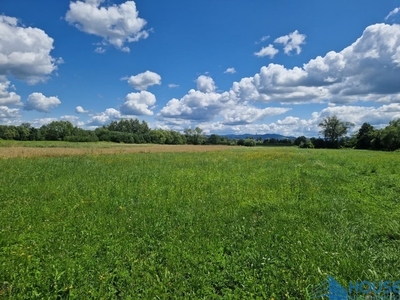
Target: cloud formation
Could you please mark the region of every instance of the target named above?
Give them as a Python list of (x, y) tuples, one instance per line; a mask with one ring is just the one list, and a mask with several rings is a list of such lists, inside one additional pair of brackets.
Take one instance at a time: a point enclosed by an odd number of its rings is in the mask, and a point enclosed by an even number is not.
[[(202, 123), (201, 127), (205, 132), (220, 133), (229, 132), (233, 131), (238, 134), (251, 133), (251, 134), (262, 133), (278, 133), (287, 136), (298, 136), (305, 135), (309, 137), (317, 137), (321, 128), (318, 125), (322, 119), (328, 116), (336, 115), (341, 119), (354, 123), (353, 132), (356, 132), (364, 122), (368, 122), (378, 128), (382, 128), (388, 125), (389, 121), (400, 118), (400, 103), (393, 103), (388, 105), (383, 105), (379, 107), (367, 106), (350, 106), (346, 105), (336, 106), (330, 106), (319, 111), (311, 113), (309, 118), (300, 118), (296, 116), (286, 116), (273, 122), (246, 122), (240, 119), (241, 115), (237, 115), (238, 118), (233, 118), (230, 123), (228, 117), (225, 121), (221, 121)], [(273, 111), (280, 108), (268, 108), (270, 115), (278, 115), (279, 111)], [(243, 115), (250, 114), (250, 117), (243, 117), (244, 120), (251, 120), (251, 110), (247, 112), (243, 110)], [(184, 128), (189, 125), (185, 124), (182, 125), (178, 124), (177, 127)]]
[(260, 72), (251, 77), (244, 78), (240, 81), (233, 84), (232, 91), (243, 101), (257, 101), (267, 103), (277, 102), (284, 103), (304, 103), (317, 102), (348, 103), (358, 101), (375, 101), (380, 102), (399, 101), (400, 85), (400, 25), (376, 24), (366, 28), (361, 37), (352, 44), (339, 52), (332, 51), (323, 56), (319, 56), (300, 67), (288, 69), (278, 64), (270, 64), (261, 68)]
[(235, 68), (231, 67), (229, 68), (228, 68), (223, 72), (226, 73), (231, 74), (235, 74), (236, 72)]
[(268, 35), (266, 36), (264, 36), (259, 39), (261, 40), (256, 41), (255, 44), (259, 44), (269, 39), (271, 37)]
[(148, 115), (152, 115), (154, 114), (151, 108), (155, 105), (156, 101), (156, 96), (151, 93), (146, 91), (142, 91), (138, 93), (131, 93), (126, 96), (126, 100), (122, 106), (121, 106), (120, 110), (123, 115), (133, 115), (137, 116)]
[(88, 121), (87, 125), (90, 126), (101, 126), (106, 124), (113, 120), (117, 120), (121, 118), (121, 112), (113, 108), (107, 108), (105, 111), (97, 114), (91, 115), (91, 119)]
[(102, 47), (97, 47), (94, 51), (95, 53), (102, 54), (106, 52), (106, 50)]
[(65, 121), (69, 121), (71, 123), (75, 126), (83, 126), (84, 124), (84, 122), (79, 121), (79, 117), (71, 115), (63, 115), (65, 116), (61, 116), (60, 119), (61, 120)]
[(30, 111), (31, 110), (35, 110), (40, 112), (44, 112), (48, 113), (51, 109), (56, 107), (60, 105), (61, 101), (56, 97), (47, 97), (41, 93), (39, 93), (35, 92), (35, 93), (30, 94), (26, 103), (24, 107), (24, 110)]
[(287, 35), (279, 37), (275, 39), (274, 43), (279, 43), (284, 45), (284, 53), (288, 55), (292, 53), (292, 51), (296, 51), (296, 54), (300, 54), (301, 50), (302, 50), (300, 46), (304, 44), (305, 44), (306, 35), (304, 34), (300, 34), (297, 29), (295, 31)]
[[(139, 15), (134, 1), (127, 1), (119, 5), (114, 5), (106, 7), (101, 5), (105, 0), (88, 0), (84, 1), (70, 2), (69, 9), (65, 17), (66, 21), (80, 30), (86, 33), (95, 35), (103, 38), (104, 44), (110, 44), (123, 51), (128, 52), (131, 50), (125, 44), (127, 43), (136, 42), (141, 39), (146, 39), (149, 35), (149, 31), (144, 29), (147, 22), (138, 16)], [(98, 47), (95, 52), (102, 53), (105, 49)]]
[(283, 114), (290, 110), (290, 108), (267, 107), (263, 109), (257, 108), (253, 106), (247, 105), (235, 105), (237, 106), (223, 110), (222, 109), (221, 115), (223, 116), (223, 120), (221, 123), (225, 125), (240, 125), (251, 124), (259, 120), (261, 120), (268, 116), (273, 116)]
[(46, 34), (43, 30), (36, 28), (19, 26), (17, 18), (0, 15), (0, 75), (13, 76), (19, 79), (27, 81), (30, 85), (45, 81), (50, 74), (57, 69), (57, 65), (62, 63), (62, 59), (55, 59), (49, 54), (53, 48), (53, 39)]
[(77, 106), (75, 109), (76, 113), (80, 114), (84, 114), (89, 112), (87, 110), (83, 110), (85, 109), (81, 106)]
[(6, 123), (7, 123), (7, 120), (12, 119), (14, 119), (20, 116), (19, 113), (19, 109), (12, 109), (6, 106), (0, 106), (0, 121)]
[(267, 47), (263, 47), (259, 52), (255, 52), (254, 55), (258, 57), (263, 57), (268, 56), (272, 59), (279, 51), (278, 49), (274, 48), (275, 47), (271, 44), (270, 43)]
[[(198, 125), (210, 132), (234, 131), (239, 133), (252, 132), (277, 132), (288, 135), (301, 135), (316, 136), (319, 130), (318, 123), (326, 116), (335, 114), (344, 120), (352, 122), (359, 126), (364, 122), (369, 122), (375, 126), (386, 126), (389, 121), (400, 117), (400, 25), (376, 24), (367, 27), (359, 38), (353, 43), (339, 52), (331, 51), (323, 56), (319, 56), (298, 67), (288, 68), (279, 64), (270, 64), (261, 68), (254, 76), (242, 78), (239, 82), (234, 82), (228, 91), (218, 92), (211, 77), (203, 75), (196, 80), (197, 89), (192, 89), (180, 99), (173, 98), (163, 107), (158, 115), (158, 120), (176, 127)], [(311, 115), (309, 120), (290, 115), (271, 123), (265, 122), (266, 118), (290, 112), (290, 104), (326, 103), (328, 107)], [(289, 52), (298, 51), (295, 44), (296, 39), (289, 35), (280, 41), (286, 45), (291, 44)], [(381, 103), (380, 107), (368, 107), (356, 105), (358, 101)], [(280, 105), (284, 107), (270, 107)]]
[(391, 17), (393, 17), (393, 16), (398, 14), (400, 11), (400, 7), (398, 7), (394, 9), (385, 17), (385, 20), (387, 20)]
[(0, 105), (4, 106), (15, 105), (22, 105), (21, 98), (21, 97), (14, 92), (10, 92), (9, 89), (13, 87), (12, 85), (10, 88), (10, 81), (6, 80), (5, 76), (0, 76)]
[(223, 95), (213, 92), (202, 92), (197, 90), (191, 89), (184, 97), (179, 100), (174, 98), (169, 101), (160, 111), (160, 116), (164, 118), (168, 118), (183, 119), (201, 121), (203, 122), (213, 120), (216, 115), (220, 112), (224, 105), (224, 102), (229, 101)]
[(275, 108), (271, 107), (265, 108), (258, 108), (240, 100), (232, 90), (228, 92), (216, 93), (216, 87), (213, 79), (208, 76), (202, 75), (197, 78), (197, 90), (192, 89), (184, 96), (180, 99), (173, 98), (163, 107), (158, 115), (159, 119), (178, 124), (183, 120), (188, 120), (196, 122), (210, 122), (219, 119), (220, 124), (225, 125), (229, 124), (231, 125), (248, 124), (262, 119), (267, 116), (277, 115), (287, 112), (291, 108)]
[(328, 107), (322, 110), (317, 116), (321, 119), (328, 116), (335, 115), (344, 120), (351, 122), (355, 124), (359, 127), (365, 122), (366, 122), (379, 126), (388, 126), (389, 121), (400, 118), (400, 103), (392, 103), (388, 105), (383, 105), (377, 108), (371, 106), (367, 107), (363, 106), (348, 106), (350, 105), (332, 106)]
[(145, 90), (149, 87), (155, 85), (160, 85), (161, 83), (161, 76), (158, 74), (147, 70), (146, 72), (138, 74), (139, 75), (132, 76), (128, 79), (128, 83), (137, 90), (141, 91)]
[(204, 75), (202, 75), (198, 77), (196, 81), (198, 91), (202, 92), (203, 93), (210, 93), (215, 91), (216, 89), (216, 87), (214, 81), (211, 77)]

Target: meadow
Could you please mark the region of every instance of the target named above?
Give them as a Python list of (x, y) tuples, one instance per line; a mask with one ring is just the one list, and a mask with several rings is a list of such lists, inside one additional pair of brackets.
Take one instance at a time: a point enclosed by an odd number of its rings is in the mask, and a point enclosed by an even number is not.
[[(88, 151), (77, 155), (58, 152), (57, 156), (2, 155), (0, 161), (0, 299), (306, 299), (311, 290), (330, 275), (345, 286), (351, 281), (400, 280), (400, 153), (351, 150), (323, 150), (288, 148), (263, 148), (230, 147), (212, 148), (202, 152), (146, 151), (105, 153)], [(3, 144), (4, 153), (11, 153), (15, 147)]]

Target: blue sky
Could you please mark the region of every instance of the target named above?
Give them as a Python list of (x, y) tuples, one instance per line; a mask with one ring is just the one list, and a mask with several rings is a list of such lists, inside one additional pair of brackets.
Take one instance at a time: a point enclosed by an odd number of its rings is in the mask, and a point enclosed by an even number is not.
[(335, 114), (343, 120), (355, 123), (355, 131), (364, 121), (381, 128), (400, 116), (400, 0), (376, 1), (331, 1), (309, 0), (290, 1), (240, 0), (227, 1), (147, 0), (126, 1), (122, 0), (93, 0), (69, 1), (39, 0), (27, 2), (23, 0), (0, 0), (0, 124), (18, 124), (28, 122), (37, 127), (54, 120), (67, 120), (78, 126), (91, 129), (122, 118), (136, 118), (147, 121), (151, 127), (179, 130), (199, 126), (207, 133), (273, 133), (313, 136), (318, 135), (318, 124), (324, 117)]

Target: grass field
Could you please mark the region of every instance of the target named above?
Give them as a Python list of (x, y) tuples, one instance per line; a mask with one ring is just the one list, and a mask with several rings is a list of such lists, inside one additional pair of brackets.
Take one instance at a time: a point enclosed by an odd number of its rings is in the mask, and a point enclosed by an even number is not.
[[(17, 155), (0, 157), (0, 299), (273, 299), (307, 299), (307, 292), (330, 275), (346, 286), (350, 280), (400, 280), (400, 153), (347, 150), (311, 150), (292, 148), (232, 148), (209, 148), (206, 152), (140, 151), (136, 153), (85, 152), (80, 155), (41, 156)], [(3, 144), (4, 153), (10, 153), (18, 147)], [(55, 152), (62, 148), (55, 146)]]
[(88, 155), (121, 154), (141, 153), (184, 152), (206, 152), (230, 149), (230, 146), (218, 145), (204, 145), (200, 146), (190, 145), (165, 145), (143, 144), (121, 144), (105, 142), (91, 143), (67, 142), (59, 141), (55, 142), (41, 141), (0, 141), (0, 158), (33, 157), (49, 157), (72, 156)]

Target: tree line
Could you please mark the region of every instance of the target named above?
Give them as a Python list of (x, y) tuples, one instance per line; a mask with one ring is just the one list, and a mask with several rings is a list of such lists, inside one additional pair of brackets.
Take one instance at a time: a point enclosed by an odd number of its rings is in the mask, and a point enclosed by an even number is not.
[(350, 148), (374, 150), (393, 151), (400, 149), (400, 119), (390, 121), (388, 126), (378, 129), (373, 126), (369, 123), (365, 122), (356, 133), (351, 136), (347, 136), (348, 130), (355, 125), (341, 120), (335, 115), (323, 119), (319, 126), (321, 129), (320, 133), (324, 138), (306, 138), (304, 135), (299, 137), (293, 142), (301, 148), (342, 148), (346, 147)]
[(254, 146), (291, 146), (296, 145), (302, 148), (349, 148), (392, 151), (400, 149), (400, 119), (391, 121), (385, 128), (378, 129), (368, 123), (364, 123), (358, 131), (351, 136), (347, 136), (349, 129), (355, 125), (341, 120), (336, 116), (331, 116), (323, 119), (319, 125), (321, 129), (320, 134), (324, 137), (310, 138), (302, 136), (295, 139), (276, 139), (272, 138), (263, 140), (250, 138), (242, 139), (234, 139), (214, 134), (206, 136), (201, 128), (187, 129), (182, 133), (173, 130), (157, 129), (151, 129), (145, 121), (141, 122), (137, 119), (122, 119), (92, 130), (86, 130), (76, 126), (68, 121), (54, 121), (37, 129), (27, 122), (18, 126), (12, 125), (0, 125), (0, 139), (26, 141), (56, 141), (87, 142), (108, 141), (108, 142), (141, 144), (146, 143), (179, 145), (186, 144), (202, 145), (207, 144)]
[(18, 126), (12, 125), (0, 125), (0, 139), (7, 140), (30, 141), (59, 141), (82, 142), (94, 142), (103, 141), (121, 143), (143, 144), (143, 143), (166, 144), (176, 145), (187, 144), (201, 145), (202, 144), (231, 144), (230, 140), (221, 136), (216, 135), (206, 136), (203, 131), (198, 126), (194, 129), (185, 129), (183, 134), (174, 130), (156, 129), (151, 129), (145, 121), (140, 122), (138, 119), (123, 119), (119, 121), (113, 121), (109, 124), (92, 130), (86, 130), (73, 125), (71, 122), (62, 120), (52, 122), (39, 128), (35, 128), (29, 123), (24, 123)]
[(79, 127), (75, 126), (69, 121), (54, 121), (39, 128), (32, 127), (30, 123), (24, 123), (18, 126), (12, 125), (0, 125), (0, 139), (8, 140), (29, 141), (58, 141), (81, 142), (95, 142), (102, 141), (133, 144), (141, 144), (146, 143), (180, 145), (184, 144), (203, 145), (232, 145), (253, 146), (262, 145), (266, 146), (293, 145), (293, 140), (287, 139), (277, 139), (273, 138), (264, 140), (251, 138), (241, 139), (231, 139), (225, 136), (214, 134), (206, 136), (201, 128), (197, 127), (194, 129), (188, 128), (182, 133), (173, 130), (157, 129), (151, 129), (145, 121), (140, 122), (138, 119), (123, 119), (119, 121), (113, 121), (109, 124), (92, 130), (85, 130)]

